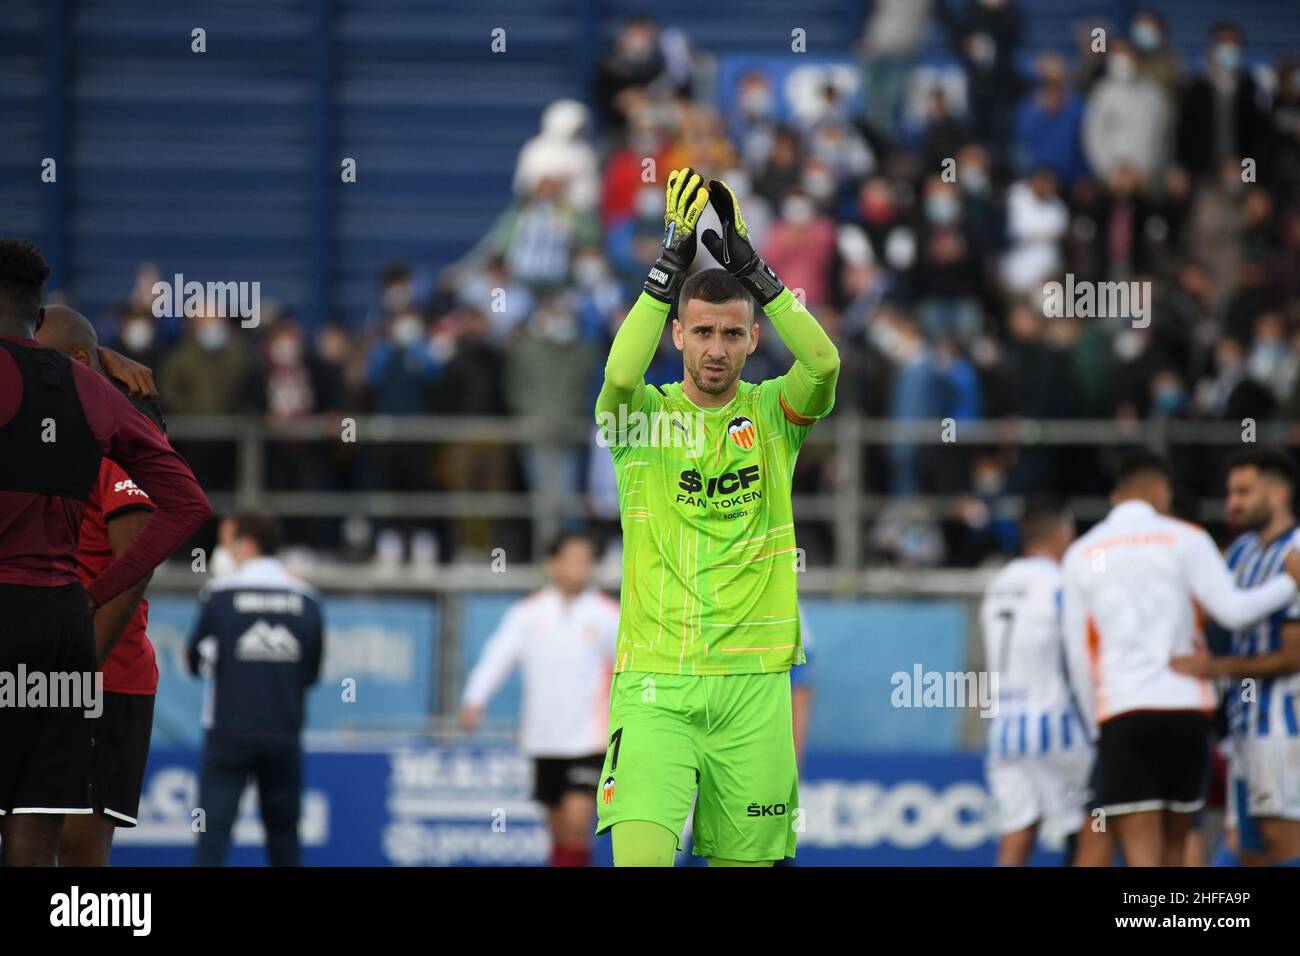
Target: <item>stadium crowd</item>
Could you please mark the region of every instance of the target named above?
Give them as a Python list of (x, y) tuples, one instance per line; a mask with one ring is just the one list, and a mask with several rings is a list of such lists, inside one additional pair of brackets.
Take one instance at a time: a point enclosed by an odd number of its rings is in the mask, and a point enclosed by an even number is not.
[[(1172, 49), (1161, 15), (1145, 8), (1108, 34), (1104, 53), (1082, 29), (1074, 57), (1042, 53), (1025, 69), (1025, 9), (1011, 0), (877, 0), (859, 41), (861, 97), (835, 84), (789, 98), (759, 69), (743, 75), (725, 111), (704, 93), (704, 56), (679, 33), (642, 18), (627, 20), (600, 59), (589, 93), (594, 112), (574, 99), (552, 103), (518, 158), (513, 201), (479, 243), (449, 269), (394, 263), (380, 274), (371, 311), (315, 325), (272, 313), (251, 333), (215, 317), (159, 321), (151, 313), (152, 264), (100, 329), (104, 343), (155, 369), (168, 415), (260, 413), (280, 422), (322, 413), (528, 415), (546, 421), (589, 419), (608, 345), (659, 249), (666, 171), (685, 165), (726, 180), (738, 194), (760, 253), (815, 312), (843, 356), (837, 409), (896, 419), (1073, 418), (1267, 422), (1300, 412), (1300, 61), (1258, 63), (1241, 28), (1227, 21), (1211, 26), (1203, 63)], [(1015, 547), (988, 507), (1000, 494), (1105, 494), (1112, 453), (1094, 448), (1027, 449), (1010, 442), (996, 447), (897, 444), (867, 451), (865, 491), (897, 496), (950, 495), (958, 502), (923, 534), (892, 534), (887, 511), (869, 537), (869, 560), (970, 566)], [(375, 446), (280, 442), (271, 447), (266, 479), (271, 489), (518, 490), (533, 486), (537, 463), (503, 445)], [(1077, 282), (1150, 282), (1149, 319), (1045, 317), (1042, 287), (1068, 274)], [(601, 521), (616, 518), (609, 456), (575, 446), (564, 453), (563, 481)], [(232, 488), (235, 468), (226, 448), (188, 443), (183, 449), (206, 488)], [(795, 477), (796, 493), (831, 490), (841, 471), (826, 446), (810, 446)], [(482, 529), (460, 522), (435, 526), (445, 558), (487, 549)], [(790, 361), (774, 335), (763, 337), (745, 372), (754, 381), (783, 372)], [(946, 72), (917, 65), (937, 26), (959, 66)], [(667, 382), (681, 374), (668, 334), (647, 378)], [(1219, 488), (1213, 468), (1194, 469), (1206, 487)]]

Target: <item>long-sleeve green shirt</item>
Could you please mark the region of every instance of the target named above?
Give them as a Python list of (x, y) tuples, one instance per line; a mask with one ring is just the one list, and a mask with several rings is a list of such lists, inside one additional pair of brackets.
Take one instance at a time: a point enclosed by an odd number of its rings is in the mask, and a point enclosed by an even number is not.
[(757, 384), (741, 381), (726, 406), (702, 409), (685, 396), (681, 383), (648, 388), (643, 380), (660, 338), (669, 306), (643, 294), (617, 333), (595, 412), (616, 464), (623, 534), (623, 575), (616, 671), (699, 675), (783, 672), (803, 660), (797, 602), (798, 551), (793, 532), (791, 480), (798, 451), (814, 423), (832, 409), (839, 362), (835, 347), (817, 323), (787, 289), (764, 310), (796, 360), (788, 374)]

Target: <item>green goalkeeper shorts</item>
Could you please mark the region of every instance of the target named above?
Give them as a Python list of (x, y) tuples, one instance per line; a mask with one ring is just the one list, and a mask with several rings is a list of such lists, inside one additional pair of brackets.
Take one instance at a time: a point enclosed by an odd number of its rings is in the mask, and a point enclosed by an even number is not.
[(664, 826), (680, 838), (698, 789), (694, 818), (694, 854), (701, 856), (749, 862), (772, 861), (794, 856), (799, 818), (796, 761), (792, 733), (789, 673), (693, 676), (626, 672), (616, 674), (611, 688), (610, 739), (597, 794), (598, 834), (623, 821), (648, 821)]

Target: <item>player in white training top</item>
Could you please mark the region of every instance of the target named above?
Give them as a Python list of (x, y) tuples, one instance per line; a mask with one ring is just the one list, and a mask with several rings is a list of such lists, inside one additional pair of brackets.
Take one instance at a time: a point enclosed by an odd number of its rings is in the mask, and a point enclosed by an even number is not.
[(1041, 834), (1049, 845), (1067, 843), (1067, 860), (1072, 854), (1072, 839), (1082, 827), (1084, 794), (1092, 758), (1092, 747), (1072, 699), (1066, 673), (1060, 611), (1061, 583), (1060, 561), (1074, 537), (1073, 519), (1063, 508), (1046, 503), (1029, 504), (1019, 524), (1023, 556), (1010, 562), (989, 584), (980, 609), (986, 672), (997, 675), (997, 712), (990, 722), (986, 776), (996, 804), (1000, 836), (997, 865), (1025, 865)]
[(1072, 545), (1064, 559), (1064, 628), (1072, 683), (1088, 726), (1097, 728), (1098, 775), (1096, 799), (1130, 866), (1183, 865), (1185, 840), (1195, 814), (1204, 805), (1214, 695), (1208, 681), (1176, 672), (1169, 663), (1205, 643), (1199, 618), (1202, 610), (1226, 628), (1237, 629), (1284, 606), (1295, 594), (1300, 572), (1300, 554), (1291, 551), (1284, 560), (1287, 573), (1250, 590), (1239, 590), (1212, 539), (1203, 529), (1168, 516), (1172, 500), (1172, 472), (1161, 457), (1142, 451), (1121, 466), (1108, 516)]
[(595, 821), (595, 795), (607, 744), (609, 695), (618, 625), (618, 603), (590, 584), (595, 555), (594, 543), (586, 535), (569, 532), (561, 534), (550, 547), (546, 568), (549, 584), (510, 607), (470, 674), (462, 700), (461, 723), (469, 731), (478, 727), (485, 705), (515, 667), (522, 668), (523, 688), (520, 722), (520, 750), (535, 760), (535, 798), (545, 805), (553, 843), (552, 866), (584, 866), (590, 864), (590, 847)]

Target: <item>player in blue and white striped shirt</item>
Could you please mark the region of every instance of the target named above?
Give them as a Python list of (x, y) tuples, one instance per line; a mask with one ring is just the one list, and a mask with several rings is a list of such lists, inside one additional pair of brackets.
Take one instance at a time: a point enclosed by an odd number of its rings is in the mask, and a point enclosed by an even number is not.
[[(1260, 850), (1269, 864), (1300, 867), (1300, 602), (1299, 598), (1277, 612), (1231, 634), (1231, 654), (1214, 658), (1203, 651), (1171, 661), (1174, 670), (1195, 676), (1226, 678), (1228, 719), (1232, 743), (1229, 783), (1229, 805), (1242, 851)], [(1296, 476), (1291, 462), (1279, 452), (1263, 449), (1241, 452), (1228, 463), (1227, 518), (1230, 525), (1249, 529), (1231, 545), (1226, 559), (1239, 587), (1254, 587), (1283, 572), (1283, 562), (1297, 528), (1291, 501)], [(1250, 834), (1257, 832), (1259, 844), (1253, 844)]]
[(1046, 842), (1067, 841), (1083, 827), (1086, 783), (1092, 760), (1092, 746), (1078, 716), (1066, 674), (1060, 606), (1062, 581), (1060, 559), (1074, 538), (1073, 519), (1059, 508), (1035, 505), (1028, 508), (1020, 524), (1024, 556), (1011, 561), (989, 584), (980, 609), (987, 672), (997, 675), (998, 709), (990, 724), (986, 778), (995, 801), (1000, 839), (997, 859), (998, 865), (1024, 865), (1031, 855), (1041, 830)]

